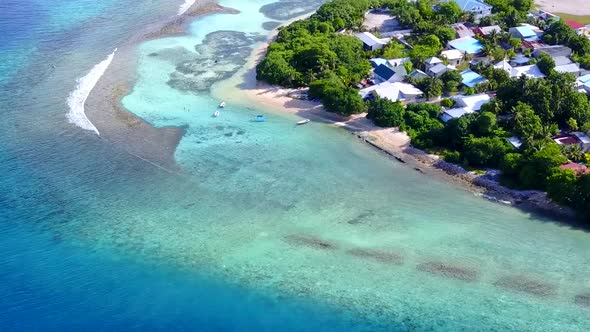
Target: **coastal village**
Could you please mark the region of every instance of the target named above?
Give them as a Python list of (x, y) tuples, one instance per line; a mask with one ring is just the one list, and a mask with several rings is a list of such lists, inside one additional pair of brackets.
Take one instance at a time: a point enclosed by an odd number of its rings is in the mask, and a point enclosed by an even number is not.
[[(590, 170), (587, 166), (590, 160), (590, 26), (564, 19), (547, 11), (532, 9), (532, 0), (518, 8), (515, 1), (504, 1), (503, 8), (495, 8), (484, 0), (402, 1), (384, 1), (376, 6), (349, 8), (352, 12), (363, 9), (361, 20), (342, 18), (330, 11), (330, 7), (349, 6), (349, 0), (327, 2), (311, 19), (321, 22), (323, 15), (332, 26), (307, 28), (312, 29), (334, 29), (332, 35), (360, 40), (370, 67), (355, 63), (345, 69), (334, 62), (334, 68), (327, 69), (323, 64), (315, 71), (308, 69), (304, 76), (297, 76), (298, 59), (286, 60), (292, 68), (273, 68), (273, 78), (263, 72), (273, 54), (273, 44), (266, 58), (257, 68), (258, 78), (274, 84), (290, 87), (304, 87), (311, 99), (321, 101), (326, 110), (344, 115), (367, 112), (367, 117), (380, 127), (398, 127), (410, 136), (413, 146), (438, 155), (445, 161), (470, 169), (484, 169), (493, 180), (514, 188), (545, 190), (558, 203), (584, 211), (590, 208), (590, 199), (578, 200), (577, 196), (590, 194)], [(280, 32), (276, 43), (284, 42), (282, 35), (295, 34), (288, 29), (299, 29), (299, 22)], [(281, 72), (289, 73), (288, 81), (279, 76)], [(339, 57), (338, 50), (334, 49), (335, 57)]]

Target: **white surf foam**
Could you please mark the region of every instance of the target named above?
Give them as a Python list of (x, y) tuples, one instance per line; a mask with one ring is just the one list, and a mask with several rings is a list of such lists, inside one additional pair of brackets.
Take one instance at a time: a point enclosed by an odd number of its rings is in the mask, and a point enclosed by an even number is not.
[(185, 1), (179, 8), (178, 12), (178, 16), (182, 15), (197, 1), (195, 0), (185, 0)]
[(78, 85), (75, 90), (71, 92), (67, 100), (67, 103), (69, 107), (69, 111), (67, 115), (69, 122), (74, 124), (83, 129), (93, 131), (98, 135), (100, 135), (97, 129), (87, 117), (85, 113), (84, 105), (90, 93), (98, 81), (102, 76), (111, 63), (117, 50), (116, 48), (107, 58), (93, 67), (87, 75), (77, 80)]

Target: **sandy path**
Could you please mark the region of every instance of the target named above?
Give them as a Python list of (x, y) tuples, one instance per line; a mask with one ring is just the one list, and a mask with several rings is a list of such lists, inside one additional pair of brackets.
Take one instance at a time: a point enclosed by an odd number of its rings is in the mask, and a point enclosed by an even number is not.
[(590, 1), (586, 0), (535, 0), (535, 5), (539, 8), (550, 12), (557, 13), (562, 13), (580, 16), (590, 15)]

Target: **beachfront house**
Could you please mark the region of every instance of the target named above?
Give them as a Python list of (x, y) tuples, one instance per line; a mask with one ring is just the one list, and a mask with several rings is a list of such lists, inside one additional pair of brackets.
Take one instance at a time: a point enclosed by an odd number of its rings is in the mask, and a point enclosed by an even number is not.
[(407, 71), (403, 65), (399, 65), (393, 68), (381, 63), (377, 68), (374, 69), (374, 73), (375, 77), (378, 82), (399, 82), (403, 81), (406, 75), (408, 74)]
[(448, 64), (452, 66), (456, 66), (460, 64), (463, 60), (465, 56), (464, 52), (458, 50), (452, 49), (454, 50), (446, 50), (442, 52), (441, 53), (441, 57), (442, 57), (447, 60)]
[(447, 2), (452, 1), (456, 2), (463, 12), (473, 14), (477, 21), (483, 17), (490, 16), (492, 13), (493, 6), (489, 5), (482, 0), (442, 0), (442, 2)]
[(458, 50), (468, 54), (477, 54), (481, 52), (483, 48), (483, 44), (479, 41), (473, 37), (465, 37), (452, 40), (448, 42), (447, 49), (453, 49)]
[(541, 71), (537, 65), (518, 66), (516, 67), (512, 66), (508, 61), (504, 60), (499, 62), (494, 65), (494, 68), (501, 69), (505, 71), (512, 77), (520, 77), (523, 75), (529, 78), (544, 78), (545, 76)]
[(487, 82), (487, 79), (475, 72), (469, 69), (462, 72), (461, 71), (462, 80), (462, 84), (470, 88), (474, 88), (475, 87), (479, 84)]
[(382, 49), (384, 47), (388, 44), (390, 40), (386, 39), (382, 39), (378, 38), (371, 33), (369, 32), (361, 32), (363, 33), (359, 33), (355, 34), (356, 37), (362, 41), (365, 49), (371, 51)]
[(423, 96), (423, 92), (414, 86), (410, 84), (399, 82), (385, 82), (380, 84), (365, 88), (359, 91), (359, 95), (364, 99), (370, 99), (378, 96), (378, 97), (387, 99), (393, 102), (399, 101), (408, 103), (409, 102), (414, 102)]

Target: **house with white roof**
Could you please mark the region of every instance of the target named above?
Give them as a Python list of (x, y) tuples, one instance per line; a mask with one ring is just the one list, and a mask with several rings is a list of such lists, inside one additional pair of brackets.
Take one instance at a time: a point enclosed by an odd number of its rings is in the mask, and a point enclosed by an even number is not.
[(493, 7), (489, 5), (482, 0), (443, 0), (443, 2), (447, 2), (452, 1), (456, 2), (461, 9), (465, 12), (474, 14), (475, 18), (479, 20), (483, 17), (490, 16), (492, 12)]
[(505, 71), (512, 77), (519, 77), (524, 75), (528, 78), (544, 78), (545, 76), (541, 71), (537, 65), (531, 65), (525, 66), (513, 67), (508, 61), (504, 60), (494, 65), (494, 68), (501, 69)]
[(390, 41), (389, 39), (382, 39), (378, 38), (371, 33), (369, 32), (364, 32), (360, 33), (357, 33), (355, 36), (362, 41), (365, 49), (368, 50), (372, 51), (376, 50), (381, 49), (387, 45)]
[(441, 121), (446, 123), (452, 119), (459, 118), (467, 114), (474, 113), (480, 110), (483, 104), (485, 104), (491, 101), (491, 97), (486, 94), (476, 94), (478, 95), (464, 96), (456, 96), (452, 98), (455, 102), (456, 108), (446, 109), (442, 112), (440, 117)]
[(406, 102), (411, 102), (416, 100), (422, 96), (423, 92), (414, 86), (410, 84), (399, 82), (386, 82), (363, 89), (359, 90), (359, 95), (364, 99), (370, 98), (376, 96), (387, 99), (393, 102), (399, 101)]
[(466, 108), (473, 111), (479, 111), (483, 104), (490, 102), (492, 98), (487, 94), (475, 94), (477, 95), (461, 96), (456, 96), (452, 98), (455, 102), (455, 106)]
[(520, 138), (516, 136), (514, 136), (507, 139), (510, 144), (516, 149), (519, 149), (523, 144)]
[(582, 132), (572, 132), (571, 134), (575, 136), (580, 142), (580, 145), (582, 149), (586, 152), (589, 152), (590, 150), (590, 137), (584, 133)]
[(437, 65), (442, 64), (443, 64), (443, 61), (437, 57), (430, 57), (432, 58), (427, 58), (425, 61), (425, 70), (427, 73), (429, 69)]
[(456, 119), (461, 117), (467, 114), (474, 113), (476, 113), (472, 110), (470, 110), (466, 108), (453, 108), (449, 109), (444, 109), (439, 118), (442, 122), (446, 123), (453, 119)]
[(454, 50), (446, 50), (441, 52), (441, 57), (445, 58), (448, 62), (448, 64), (452, 66), (456, 66), (460, 64), (463, 61), (465, 53), (459, 50), (458, 50), (452, 49)]
[(438, 77), (442, 76), (445, 72), (449, 70), (448, 66), (447, 66), (442, 63), (441, 63), (429, 68), (426, 72), (429, 76), (434, 77)]

